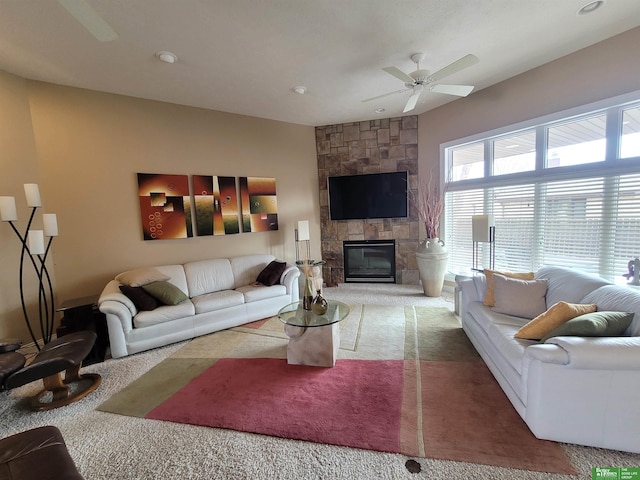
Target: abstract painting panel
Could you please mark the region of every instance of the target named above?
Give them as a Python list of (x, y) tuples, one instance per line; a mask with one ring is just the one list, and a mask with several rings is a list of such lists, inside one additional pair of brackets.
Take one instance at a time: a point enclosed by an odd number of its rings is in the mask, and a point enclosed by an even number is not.
[(215, 235), (221, 235), (239, 233), (239, 218), (238, 203), (235, 177), (193, 175), (193, 186), (196, 216), (196, 230), (198, 236)]
[(257, 232), (274, 230), (278, 230), (276, 186), (275, 178), (255, 177), (239, 177), (242, 212), (243, 232)]
[(155, 240), (185, 238), (193, 236), (191, 217), (191, 202), (187, 175), (174, 175), (138, 173), (138, 190), (142, 227), (144, 240)]

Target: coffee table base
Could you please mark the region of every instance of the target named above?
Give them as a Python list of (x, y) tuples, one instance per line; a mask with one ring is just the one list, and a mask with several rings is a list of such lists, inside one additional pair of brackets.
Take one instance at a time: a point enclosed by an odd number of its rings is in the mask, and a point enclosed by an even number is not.
[(334, 367), (337, 358), (340, 342), (340, 332), (338, 322), (333, 324), (316, 327), (302, 327), (287, 325), (284, 328), (285, 332), (289, 338), (289, 342), (287, 348), (287, 364), (327, 367)]

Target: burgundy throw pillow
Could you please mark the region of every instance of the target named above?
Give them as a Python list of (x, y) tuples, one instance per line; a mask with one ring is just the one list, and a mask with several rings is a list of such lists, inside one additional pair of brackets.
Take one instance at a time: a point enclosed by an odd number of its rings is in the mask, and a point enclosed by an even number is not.
[(160, 304), (157, 299), (148, 293), (141, 287), (133, 287), (125, 285), (120, 285), (119, 287), (123, 294), (127, 296), (134, 304), (139, 311), (150, 311), (156, 309)]
[(286, 267), (286, 262), (279, 262), (274, 260), (265, 267), (260, 273), (257, 278), (257, 282), (262, 284), (266, 286), (272, 286), (278, 282)]

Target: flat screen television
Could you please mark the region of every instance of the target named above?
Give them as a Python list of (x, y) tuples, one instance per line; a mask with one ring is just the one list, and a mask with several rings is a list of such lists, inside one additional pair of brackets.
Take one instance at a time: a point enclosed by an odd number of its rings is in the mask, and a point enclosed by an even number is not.
[(384, 173), (328, 177), (329, 210), (331, 220), (367, 219), (380, 218), (394, 218), (407, 217), (408, 211), (407, 180), (407, 171)]

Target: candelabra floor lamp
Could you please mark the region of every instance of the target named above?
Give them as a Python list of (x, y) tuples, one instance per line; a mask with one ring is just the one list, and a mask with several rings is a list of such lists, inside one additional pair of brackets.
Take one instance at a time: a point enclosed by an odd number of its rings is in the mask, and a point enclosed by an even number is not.
[[(19, 290), (23, 316), (30, 335), (38, 351), (52, 339), (55, 313), (52, 281), (46, 265), (46, 260), (54, 237), (58, 235), (57, 219), (56, 214), (42, 214), (44, 230), (35, 230), (31, 228), (37, 209), (42, 206), (38, 184), (24, 184), (27, 205), (32, 209), (24, 234), (20, 232), (14, 223), (17, 219), (17, 214), (15, 197), (9, 196), (0, 197), (0, 219), (9, 224), (21, 243), (21, 250), (19, 272)], [(38, 280), (38, 316), (37, 320), (30, 316), (25, 297), (24, 287), (25, 273), (30, 264)], [(35, 327), (38, 323), (41, 337), (37, 338)], [(45, 236), (48, 240), (45, 248)]]

